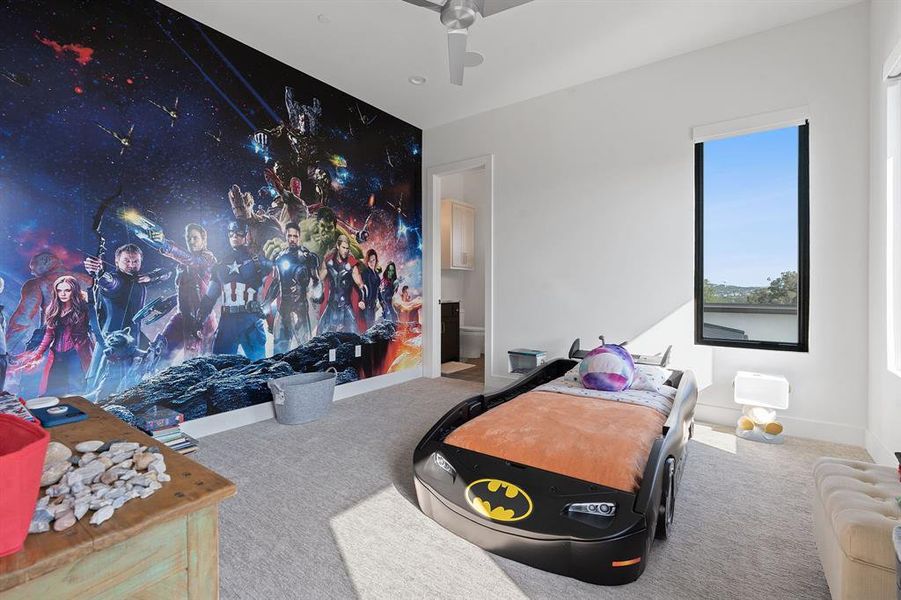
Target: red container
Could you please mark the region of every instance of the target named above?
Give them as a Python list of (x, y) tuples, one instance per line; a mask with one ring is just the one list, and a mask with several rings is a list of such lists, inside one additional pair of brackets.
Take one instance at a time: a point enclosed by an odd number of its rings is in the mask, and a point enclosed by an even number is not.
[(12, 554), (22, 549), (40, 490), (40, 481), (45, 457), (50, 438), (49, 433), (41, 427), (10, 415), (0, 414), (0, 556)]

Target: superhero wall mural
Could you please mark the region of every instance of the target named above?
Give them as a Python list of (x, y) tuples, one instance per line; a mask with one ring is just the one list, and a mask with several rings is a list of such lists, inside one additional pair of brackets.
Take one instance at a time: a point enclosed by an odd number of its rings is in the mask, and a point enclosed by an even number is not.
[(152, 1), (14, 1), (5, 3), (0, 28), (0, 232), (0, 383), (3, 389), (22, 396), (81, 394), (129, 420), (158, 405), (173, 408), (191, 419), (271, 400), (265, 381), (299, 372), (335, 370), (340, 384), (409, 368), (420, 364), (421, 248), (421, 130)]

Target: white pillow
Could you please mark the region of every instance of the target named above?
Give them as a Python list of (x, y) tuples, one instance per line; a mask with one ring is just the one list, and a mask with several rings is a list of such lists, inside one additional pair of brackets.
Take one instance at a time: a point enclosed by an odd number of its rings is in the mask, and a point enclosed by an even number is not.
[(662, 367), (650, 365), (636, 365), (634, 376), (629, 389), (643, 391), (649, 391), (663, 393), (664, 385), (670, 375), (670, 371)]
[(564, 374), (563, 379), (565, 381), (570, 381), (575, 382), (581, 385), (581, 380), (579, 372), (579, 366), (578, 364)]

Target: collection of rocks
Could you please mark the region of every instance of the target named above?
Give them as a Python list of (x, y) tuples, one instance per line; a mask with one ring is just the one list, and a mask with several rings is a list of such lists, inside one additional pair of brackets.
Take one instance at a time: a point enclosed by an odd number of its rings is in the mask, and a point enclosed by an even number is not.
[(91, 524), (98, 526), (110, 518), (115, 510), (134, 498), (147, 498), (172, 478), (167, 474), (164, 458), (157, 447), (147, 447), (135, 442), (115, 441), (85, 441), (76, 445), (75, 450), (81, 454), (77, 457), (64, 443), (50, 442), (46, 455), (40, 485), (46, 489), (37, 503), (28, 533), (48, 532), (52, 524), (54, 531), (62, 531), (72, 526), (90, 510), (94, 512), (90, 519)]
[[(363, 335), (350, 332), (328, 332), (313, 337), (309, 341), (286, 353), (254, 361), (240, 355), (212, 355), (192, 358), (159, 373), (122, 392), (98, 399), (101, 407), (133, 426), (137, 421), (136, 416), (155, 406), (170, 408), (183, 414), (186, 420), (198, 418), (272, 401), (272, 396), (267, 384), (270, 379), (308, 372), (322, 372), (334, 366), (338, 373), (336, 381), (337, 385), (380, 374), (391, 343), (398, 339), (397, 324), (384, 320), (376, 323)], [(356, 357), (356, 346), (365, 345), (370, 350), (361, 357)], [(335, 350), (335, 359), (330, 358), (331, 350)]]

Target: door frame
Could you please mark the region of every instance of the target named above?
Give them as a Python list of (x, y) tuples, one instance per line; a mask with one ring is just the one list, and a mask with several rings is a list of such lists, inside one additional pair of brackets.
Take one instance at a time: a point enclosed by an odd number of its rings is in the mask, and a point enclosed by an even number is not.
[(441, 282), (441, 177), (469, 171), (484, 170), (484, 192), (488, 204), (482, 215), (477, 214), (476, 218), (486, 219), (486, 229), (488, 237), (485, 244), (485, 286), (484, 314), (485, 344), (485, 381), (487, 385), (493, 378), (492, 368), (494, 317), (493, 303), (494, 179), (494, 154), (489, 154), (427, 168), (425, 177), (426, 201), (424, 207), (423, 250), (423, 320), (424, 324), (423, 343), (423, 373), (425, 377), (435, 378), (441, 376), (440, 362), (441, 324), (440, 298)]

